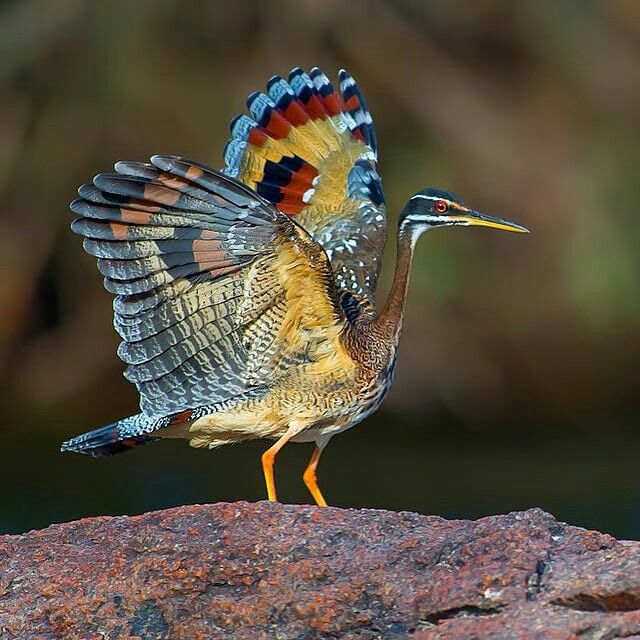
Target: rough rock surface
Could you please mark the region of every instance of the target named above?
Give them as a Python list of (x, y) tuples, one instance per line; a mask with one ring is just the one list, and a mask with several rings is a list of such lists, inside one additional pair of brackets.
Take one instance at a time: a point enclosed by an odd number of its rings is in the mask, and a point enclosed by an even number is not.
[(22, 535), (0, 537), (0, 639), (88, 638), (202, 639), (411, 638), (422, 640), (437, 638), (640, 638), (640, 543), (618, 542), (610, 536), (562, 524), (539, 509), (470, 521), (452, 521), (416, 514), (272, 504), (235, 503), (184, 507), (132, 517), (102, 517), (58, 525)]

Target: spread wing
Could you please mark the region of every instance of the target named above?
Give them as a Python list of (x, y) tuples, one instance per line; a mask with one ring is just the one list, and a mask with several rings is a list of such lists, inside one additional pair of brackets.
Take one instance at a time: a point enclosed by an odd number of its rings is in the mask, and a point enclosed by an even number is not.
[(267, 94), (253, 92), (246, 102), (252, 117), (241, 115), (231, 122), (231, 138), (225, 149), (226, 174), (237, 178), (270, 202), (280, 211), (295, 219), (325, 250), (331, 262), (336, 282), (342, 292), (341, 303), (351, 320), (353, 312), (373, 312), (375, 291), (386, 237), (386, 215), (382, 186), (377, 170), (377, 144), (372, 120), (361, 92), (352, 77), (344, 69), (340, 73), (340, 93), (335, 91), (326, 75), (316, 68), (308, 74), (297, 68), (292, 70), (287, 81), (275, 75), (267, 84)]
[(301, 228), (244, 185), (206, 166), (175, 157), (154, 156), (149, 163), (117, 162), (114, 173), (97, 175), (92, 184), (82, 186), (71, 208), (79, 217), (71, 224), (74, 231), (84, 237), (84, 250), (98, 258), (98, 268), (105, 277), (105, 287), (114, 294), (114, 325), (123, 340), (117, 354), (128, 365), (124, 376), (136, 385), (141, 395), (141, 408), (147, 415), (165, 415), (231, 398), (250, 389), (258, 388), (293, 366), (306, 367), (346, 354), (339, 338), (347, 323), (338, 303), (327, 255)]

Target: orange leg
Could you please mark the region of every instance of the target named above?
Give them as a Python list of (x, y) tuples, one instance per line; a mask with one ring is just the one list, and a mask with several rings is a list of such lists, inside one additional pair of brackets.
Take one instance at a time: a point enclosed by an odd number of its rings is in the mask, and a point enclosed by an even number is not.
[(324, 447), (324, 443), (323, 445), (316, 445), (313, 453), (308, 465), (303, 474), (303, 480), (315, 500), (317, 505), (322, 507), (326, 507), (327, 503), (322, 494), (317, 482), (316, 472), (319, 460)]
[(284, 446), (298, 431), (296, 430), (290, 430), (278, 439), (275, 444), (265, 451), (261, 458), (267, 491), (268, 500), (273, 502), (277, 501), (277, 497), (274, 476), (274, 463), (277, 454)]

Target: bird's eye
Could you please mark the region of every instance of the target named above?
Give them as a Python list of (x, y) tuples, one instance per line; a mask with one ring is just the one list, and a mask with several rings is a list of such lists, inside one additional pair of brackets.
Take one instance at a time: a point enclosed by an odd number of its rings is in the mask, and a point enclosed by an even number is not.
[(441, 214), (447, 212), (448, 208), (448, 204), (444, 201), (443, 200), (439, 200), (434, 203), (434, 207), (435, 211)]

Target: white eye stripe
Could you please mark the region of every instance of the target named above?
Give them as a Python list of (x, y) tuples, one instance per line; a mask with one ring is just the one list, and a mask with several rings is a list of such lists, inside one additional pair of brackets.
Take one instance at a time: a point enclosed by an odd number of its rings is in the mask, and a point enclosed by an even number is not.
[(409, 199), (411, 200), (418, 199), (422, 199), (435, 201), (436, 200), (442, 200), (442, 198), (434, 196), (429, 196), (422, 194), (416, 194)]
[(442, 214), (449, 213), (449, 214), (458, 213), (464, 213), (469, 210), (463, 205), (455, 201), (446, 198), (441, 196), (430, 196), (422, 194), (416, 194), (409, 199), (409, 201), (416, 199), (420, 199), (427, 200), (433, 202), (445, 202), (448, 208), (448, 211), (442, 211)]
[(442, 223), (443, 218), (439, 216), (432, 216), (417, 214), (410, 214), (405, 217), (405, 220), (418, 223), (422, 222), (423, 223)]

